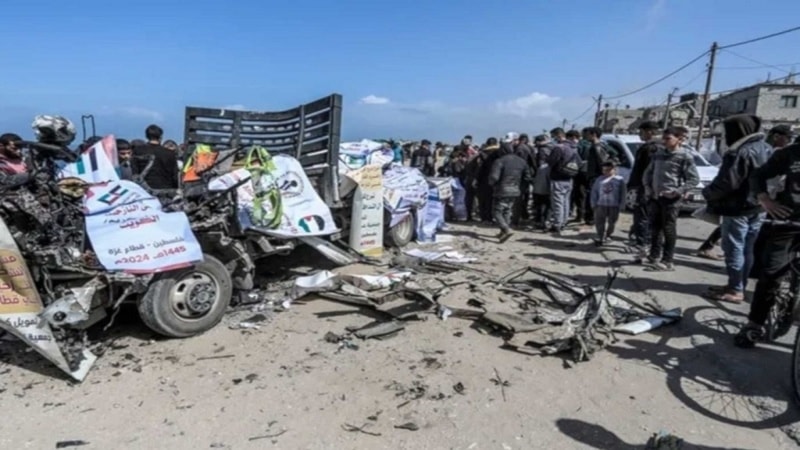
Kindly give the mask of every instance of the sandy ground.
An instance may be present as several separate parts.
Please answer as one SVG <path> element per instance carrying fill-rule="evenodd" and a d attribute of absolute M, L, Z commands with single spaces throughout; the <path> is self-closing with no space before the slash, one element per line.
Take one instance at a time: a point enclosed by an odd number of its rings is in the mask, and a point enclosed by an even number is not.
<path fill-rule="evenodd" d="M 642 449 L 649 436 L 662 430 L 684 438 L 688 448 L 794 449 L 798 413 L 790 397 L 789 364 L 793 332 L 786 342 L 748 352 L 734 348 L 731 335 L 748 308 L 716 305 L 699 297 L 707 285 L 723 283 L 721 263 L 705 262 L 689 256 L 711 228 L 690 218 L 680 222 L 678 270 L 672 273 L 651 273 L 626 263 L 632 258 L 619 242 L 601 253 L 590 242 L 590 234 L 574 230 L 559 238 L 523 231 L 502 246 L 494 241 L 495 229 L 452 224 L 453 245 L 481 259 L 475 266 L 498 275 L 529 265 L 564 273 L 586 283 L 601 284 L 611 266 L 619 266 L 622 274 L 614 286 L 637 300 L 657 301 L 664 307 L 682 307 L 683 321 L 647 334 L 624 338 L 587 362 L 576 364 L 557 356 L 531 356 L 501 348 L 502 339 L 478 331 L 471 321 L 454 318 L 443 321 L 432 315 L 423 321 L 408 322 L 407 328 L 391 339 L 356 341 L 357 350 L 324 341 L 326 332 L 342 333 L 347 326 L 363 325 L 375 319 L 351 306 L 310 298 L 274 315 L 257 330 L 232 330 L 226 325 L 252 313 L 238 313 L 205 335 L 183 340 L 157 340 L 133 315 L 115 328 L 113 344 L 83 384 L 75 384 L 19 343 L 0 342 L 0 449 L 52 449 L 58 441 L 83 440 L 87 449 L 265 449 L 486 449 L 577 448 Z M 369 267 L 350 267 L 347 272 L 375 271 Z M 395 428 L 412 422 L 418 430 Z M 499 375 L 504 387 L 491 380 Z M 627 215 L 619 228 L 627 230 Z"/>

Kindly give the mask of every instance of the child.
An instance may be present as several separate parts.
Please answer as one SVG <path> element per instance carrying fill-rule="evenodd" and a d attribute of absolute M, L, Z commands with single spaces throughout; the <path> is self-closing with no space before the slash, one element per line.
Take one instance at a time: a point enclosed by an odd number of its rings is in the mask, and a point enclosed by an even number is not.
<path fill-rule="evenodd" d="M 596 245 L 601 246 L 610 238 L 614 231 L 616 223 L 618 219 L 621 207 L 624 205 L 626 196 L 626 185 L 623 177 L 616 175 L 615 164 L 613 161 L 607 161 L 602 164 L 602 169 L 603 175 L 597 179 L 592 187 L 591 194 L 591 204 L 595 217 L 595 223 L 597 234 Z"/>

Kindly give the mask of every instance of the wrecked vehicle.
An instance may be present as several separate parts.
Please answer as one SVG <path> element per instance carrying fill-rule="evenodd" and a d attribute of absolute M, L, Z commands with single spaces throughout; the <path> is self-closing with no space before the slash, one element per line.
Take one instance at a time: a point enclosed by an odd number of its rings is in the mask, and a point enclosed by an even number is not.
<path fill-rule="evenodd" d="M 0 327 L 26 342 L 75 379 L 83 380 L 96 357 L 88 349 L 85 330 L 119 308 L 123 301 L 136 302 L 143 322 L 155 332 L 172 337 L 187 337 L 207 331 L 220 321 L 230 301 L 232 282 L 225 266 L 213 257 L 203 255 L 184 214 L 163 212 L 158 201 L 134 183 L 117 179 L 112 159 L 117 154 L 107 151 L 115 143 L 112 135 L 79 154 L 67 148 L 76 136 L 72 122 L 57 116 L 38 116 L 33 124 L 38 141 L 17 143 L 29 149 L 30 163 L 27 173 L 5 177 L 0 188 L 0 279 Z M 120 233 L 126 233 L 130 238 L 120 240 Z"/>
<path fill-rule="evenodd" d="M 326 234 L 324 239 L 297 239 L 291 236 L 264 235 L 258 257 L 290 251 L 300 242 L 312 245 L 319 250 L 324 241 L 333 242 L 348 238 L 352 227 L 355 190 L 352 186 L 344 187 L 347 183 L 339 173 L 342 97 L 338 93 L 292 109 L 279 112 L 263 112 L 195 107 L 187 107 L 185 112 L 186 124 L 184 139 L 188 148 L 196 150 L 199 146 L 207 146 L 216 152 L 234 149 L 241 154 L 255 147 L 263 148 L 277 160 L 282 155 L 293 157 L 299 163 L 301 174 L 293 173 L 293 169 L 281 176 L 280 186 L 282 193 L 306 188 L 300 178 L 306 178 L 310 184 L 309 189 L 315 191 L 330 211 L 337 231 Z M 414 214 L 408 213 L 392 219 L 387 215 L 380 218 L 387 244 L 402 246 L 414 237 Z M 324 250 L 335 253 L 335 249 L 328 248 Z"/>

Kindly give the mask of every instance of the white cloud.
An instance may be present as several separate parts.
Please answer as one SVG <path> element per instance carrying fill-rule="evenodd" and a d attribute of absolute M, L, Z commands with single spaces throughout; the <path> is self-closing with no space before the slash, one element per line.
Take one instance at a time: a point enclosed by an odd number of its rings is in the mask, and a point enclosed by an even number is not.
<path fill-rule="evenodd" d="M 164 119 L 164 115 L 160 112 L 145 108 L 133 106 L 128 106 L 130 107 L 102 108 L 112 114 L 126 116 L 139 119 L 147 119 L 151 121 L 161 121 Z"/>
<path fill-rule="evenodd" d="M 496 111 L 501 114 L 512 115 L 522 117 L 547 117 L 556 118 L 560 115 L 553 108 L 560 98 L 537 92 L 507 101 L 496 102 Z"/>
<path fill-rule="evenodd" d="M 390 100 L 385 97 L 380 97 L 373 95 L 369 95 L 362 98 L 360 101 L 361 104 L 370 105 L 382 105 L 389 104 Z"/>
<path fill-rule="evenodd" d="M 362 101 L 345 106 L 346 121 L 343 133 L 346 140 L 357 140 L 367 137 L 380 137 L 406 139 L 427 139 L 457 142 L 464 134 L 471 134 L 479 141 L 491 136 L 499 137 L 510 130 L 532 135 L 561 125 L 564 118 L 570 121 L 584 112 L 594 101 L 589 97 L 574 97 L 564 98 L 544 93 L 534 92 L 517 98 L 497 101 L 487 104 L 452 104 L 430 100 L 411 103 L 390 103 L 381 108 L 371 108 Z M 588 113 L 577 121 L 576 126 L 587 126 L 592 120 L 592 114 Z"/>
<path fill-rule="evenodd" d="M 656 27 L 665 15 L 666 11 L 666 0 L 653 0 L 650 6 L 646 11 L 645 24 L 645 31 L 651 31 L 656 28 Z"/>
<path fill-rule="evenodd" d="M 246 110 L 246 107 L 244 105 L 240 104 L 234 104 L 230 105 L 227 105 L 222 107 L 222 109 L 229 110 L 238 110 L 243 111 L 241 110 Z"/>

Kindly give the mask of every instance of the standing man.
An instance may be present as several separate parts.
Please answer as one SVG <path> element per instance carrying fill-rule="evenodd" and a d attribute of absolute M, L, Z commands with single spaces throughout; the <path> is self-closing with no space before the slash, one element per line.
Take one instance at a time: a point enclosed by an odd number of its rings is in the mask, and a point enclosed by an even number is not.
<path fill-rule="evenodd" d="M 435 177 L 435 158 L 430 148 L 431 144 L 430 140 L 425 139 L 421 141 L 419 148 L 418 148 L 412 153 L 410 167 L 419 169 L 426 177 Z"/>
<path fill-rule="evenodd" d="M 717 175 L 711 183 L 702 190 L 707 203 L 707 210 L 722 217 L 721 234 L 728 279 L 726 286 L 712 287 L 709 291 L 709 296 L 714 300 L 741 304 L 744 300 L 744 292 L 749 274 L 754 262 L 753 248 L 765 216 L 756 199 L 750 195 L 749 178 L 757 169 L 766 163 L 773 150 L 766 142 L 763 134 L 758 132 L 761 124 L 761 119 L 756 116 L 743 114 L 729 117 L 723 123 L 728 151 L 723 155 L 722 164 Z"/>
<path fill-rule="evenodd" d="M 585 206 L 589 188 L 586 170 L 587 166 L 588 142 L 582 140 L 581 132 L 575 129 L 566 132 L 567 140 L 575 145 L 581 162 L 579 174 L 574 178 L 573 183 L 571 212 L 574 212 L 574 220 L 580 223 L 583 219 L 585 214 Z"/>
<path fill-rule="evenodd" d="M 521 221 L 530 219 L 529 209 L 531 188 L 530 183 L 523 181 L 521 185 L 521 194 L 516 204 L 512 220 L 515 225 L 519 225 Z M 529 138 L 527 134 L 520 134 L 518 143 L 514 149 L 514 153 L 525 162 L 528 167 L 531 167 L 535 154 L 535 152 L 529 144 Z"/>
<path fill-rule="evenodd" d="M 644 143 L 637 151 L 634 157 L 634 162 L 627 186 L 627 190 L 636 192 L 636 203 L 634 207 L 633 216 L 632 234 L 634 247 L 638 250 L 637 263 L 642 263 L 647 254 L 650 238 L 650 230 L 648 206 L 648 199 L 646 198 L 643 180 L 644 173 L 650 163 L 653 156 L 660 148 L 657 139 L 659 127 L 655 121 L 643 121 L 639 127 L 639 136 Z"/>
<path fill-rule="evenodd" d="M 549 142 L 546 135 L 537 135 L 534 140 L 534 144 L 536 148 L 536 156 L 534 164 L 535 175 L 533 181 L 534 215 L 534 227 L 543 231 L 547 229 L 547 221 L 549 217 L 551 209 L 550 186 L 550 168 L 548 161 L 555 146 Z"/>
<path fill-rule="evenodd" d="M 137 158 L 134 165 L 135 173 L 142 174 L 152 157 L 153 164 L 143 181 L 152 189 L 178 189 L 178 165 L 176 153 L 162 146 L 163 129 L 156 125 L 151 125 L 146 128 L 145 133 L 147 143 L 142 146 L 134 147 L 133 153 Z"/>
<path fill-rule="evenodd" d="M 504 147 L 499 157 L 492 165 L 487 182 L 493 189 L 493 218 L 500 228 L 498 239 L 502 243 L 508 240 L 513 234 L 510 227 L 510 222 L 514 205 L 520 195 L 520 186 L 524 183 L 530 183 L 530 174 L 526 162 Z"/>
<path fill-rule="evenodd" d="M 581 162 L 577 150 L 577 140 L 568 139 L 561 144 L 553 146 L 547 163 L 550 168 L 550 180 L 551 232 L 560 234 L 568 221 L 573 187 L 573 179 L 579 174 Z"/>
<path fill-rule="evenodd" d="M 566 139 L 566 134 L 563 128 L 558 127 L 553 129 L 550 132 L 551 139 L 553 140 L 555 144 L 559 144 L 563 143 Z"/>
<path fill-rule="evenodd" d="M 132 180 L 134 175 L 131 159 L 132 155 L 132 146 L 126 139 L 116 139 L 116 144 L 119 162 L 119 175 L 122 180 Z"/>
<path fill-rule="evenodd" d="M 692 156 L 682 146 L 681 131 L 674 126 L 663 131 L 662 140 L 664 147 L 655 153 L 643 176 L 645 195 L 649 201 L 651 230 L 650 254 L 647 259 L 654 271 L 674 271 L 674 253 L 677 237 L 677 220 L 679 212 L 678 204 L 691 188 L 696 187 L 699 182 L 699 176 Z"/>
<path fill-rule="evenodd" d="M 489 182 L 489 175 L 493 165 L 500 155 L 500 148 L 497 138 L 491 137 L 487 139 L 486 144 L 475 159 L 476 173 L 475 178 L 472 184 L 474 186 L 478 201 L 481 222 L 488 223 L 492 222 L 493 209 L 492 205 L 493 201 L 493 190 L 492 186 Z"/>
<path fill-rule="evenodd" d="M 602 175 L 602 164 L 610 158 L 607 149 L 601 140 L 602 131 L 597 127 L 587 127 L 582 130 L 583 137 L 589 144 L 586 153 L 586 167 L 587 189 L 591 189 L 596 179 Z M 593 225 L 594 221 L 593 211 L 590 202 L 590 195 L 587 195 L 584 208 L 584 223 L 587 225 Z"/>

